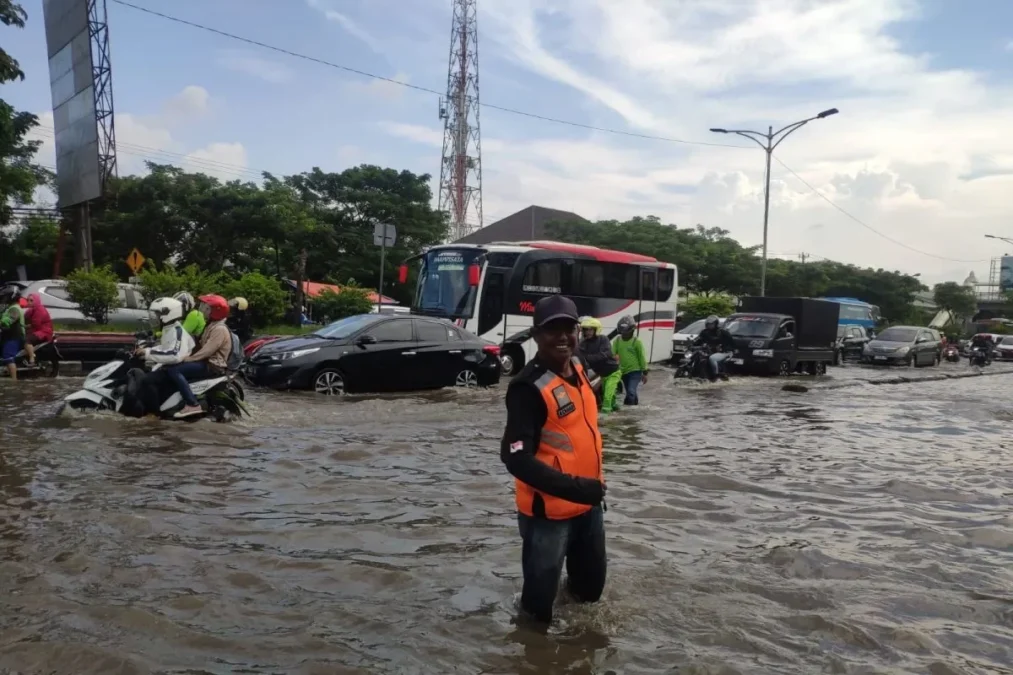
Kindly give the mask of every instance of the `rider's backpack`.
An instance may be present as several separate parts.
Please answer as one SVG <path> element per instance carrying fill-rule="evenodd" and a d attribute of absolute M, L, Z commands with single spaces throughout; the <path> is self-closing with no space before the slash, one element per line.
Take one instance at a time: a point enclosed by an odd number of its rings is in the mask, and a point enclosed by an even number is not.
<path fill-rule="evenodd" d="M 244 360 L 244 355 L 243 346 L 241 341 L 235 332 L 230 331 L 231 341 L 231 350 L 226 362 L 227 370 L 231 372 L 235 372 L 241 367 Z"/>

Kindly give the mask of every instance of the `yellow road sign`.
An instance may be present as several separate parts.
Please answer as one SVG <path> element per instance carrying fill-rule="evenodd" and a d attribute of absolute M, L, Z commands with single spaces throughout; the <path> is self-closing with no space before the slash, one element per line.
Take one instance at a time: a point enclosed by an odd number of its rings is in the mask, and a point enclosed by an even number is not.
<path fill-rule="evenodd" d="M 126 258 L 126 262 L 135 275 L 137 275 L 142 267 L 146 259 L 137 248 L 134 248 Z"/>

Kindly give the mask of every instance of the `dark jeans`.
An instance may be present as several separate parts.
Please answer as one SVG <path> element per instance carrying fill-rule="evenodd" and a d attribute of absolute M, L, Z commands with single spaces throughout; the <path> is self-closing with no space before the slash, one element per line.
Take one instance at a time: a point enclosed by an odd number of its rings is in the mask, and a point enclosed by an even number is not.
<path fill-rule="evenodd" d="M 521 601 L 521 608 L 536 619 L 547 623 L 551 621 L 553 607 L 565 558 L 568 591 L 581 602 L 595 602 L 601 597 L 606 579 L 606 551 L 602 506 L 596 506 L 583 515 L 568 520 L 551 520 L 518 514 L 519 529 L 522 539 L 522 565 L 524 580 Z"/>
<path fill-rule="evenodd" d="M 624 405 L 639 405 L 638 389 L 642 379 L 643 373 L 640 371 L 633 371 L 622 376 L 623 387 L 625 392 Z"/>
<path fill-rule="evenodd" d="M 189 406 L 197 406 L 198 402 L 191 389 L 187 380 L 195 380 L 208 377 L 210 373 L 206 362 L 201 361 L 199 362 L 187 362 L 173 365 L 166 368 L 167 375 L 174 383 L 180 392 L 185 404 Z"/>

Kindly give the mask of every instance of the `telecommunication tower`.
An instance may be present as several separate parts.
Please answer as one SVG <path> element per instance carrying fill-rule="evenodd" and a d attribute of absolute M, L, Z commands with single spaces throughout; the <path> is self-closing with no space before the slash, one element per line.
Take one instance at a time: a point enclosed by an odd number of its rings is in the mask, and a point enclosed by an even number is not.
<path fill-rule="evenodd" d="M 445 125 L 441 167 L 438 209 L 450 211 L 451 226 L 450 240 L 459 239 L 483 226 L 481 153 L 479 111 L 478 43 L 476 0 L 453 0 L 453 12 L 446 98 L 440 101 L 439 114 Z"/>

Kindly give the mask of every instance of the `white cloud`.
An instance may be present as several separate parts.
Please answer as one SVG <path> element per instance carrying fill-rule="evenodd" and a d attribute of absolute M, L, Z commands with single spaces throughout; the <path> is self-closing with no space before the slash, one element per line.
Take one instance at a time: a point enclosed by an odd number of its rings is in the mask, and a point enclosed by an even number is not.
<path fill-rule="evenodd" d="M 287 82 L 293 78 L 293 71 L 280 63 L 262 57 L 248 51 L 235 49 L 224 49 L 219 51 L 217 61 L 219 65 L 227 69 L 249 75 L 273 84 L 279 84 Z"/>
<path fill-rule="evenodd" d="M 162 113 L 151 116 L 140 116 L 129 113 L 116 113 L 115 120 L 117 151 L 117 166 L 119 175 L 145 174 L 145 161 L 181 166 L 189 171 L 199 171 L 228 181 L 238 178 L 249 180 L 257 177 L 247 170 L 247 154 L 243 144 L 235 142 L 215 142 L 199 148 L 190 148 L 174 136 L 173 130 L 184 124 L 192 124 L 193 118 L 209 110 L 212 105 L 211 97 L 205 89 L 195 86 L 188 86 L 161 105 Z M 39 127 L 30 133 L 28 137 L 44 141 L 36 157 L 39 164 L 55 168 L 55 144 L 53 134 L 53 113 L 48 111 L 39 115 Z M 43 201 L 50 202 L 55 201 L 51 195 L 43 195 Z"/>
<path fill-rule="evenodd" d="M 774 128 L 834 106 L 842 114 L 806 125 L 778 147 L 777 158 L 839 206 L 894 239 L 941 257 L 980 260 L 999 253 L 982 234 L 1008 229 L 1008 192 L 1013 186 L 1013 138 L 1000 133 L 1013 112 L 1013 86 L 988 81 L 977 71 L 935 68 L 929 55 L 907 51 L 891 34 L 896 24 L 921 18 L 917 0 L 730 0 L 720 3 L 678 3 L 656 0 L 486 0 L 481 7 L 482 45 L 533 73 L 582 95 L 567 111 L 539 109 L 537 98 L 515 107 L 569 119 L 588 113 L 591 125 L 614 126 L 616 114 L 635 132 L 746 146 L 747 140 L 707 133 L 710 127 Z M 755 145 L 740 149 L 691 146 L 595 133 L 573 142 L 573 131 L 493 113 L 483 113 L 484 204 L 488 222 L 532 203 L 573 210 L 588 217 L 627 217 L 648 212 L 685 227 L 699 223 L 724 227 L 745 244 L 759 244 L 762 238 L 764 156 Z M 846 217 L 774 161 L 771 185 L 770 250 L 801 251 L 854 263 L 922 273 L 927 282 L 976 269 L 980 278 L 987 276 L 988 263 L 945 262 L 890 243 Z M 386 125 L 389 133 L 437 148 L 443 136 L 439 128 Z"/>
<path fill-rule="evenodd" d="M 331 8 L 330 3 L 325 0 L 307 0 L 307 4 L 312 8 L 320 12 L 330 21 L 337 23 L 345 32 L 359 40 L 365 44 L 372 50 L 378 54 L 382 52 L 380 41 L 367 31 L 359 24 L 346 15 Z"/>

